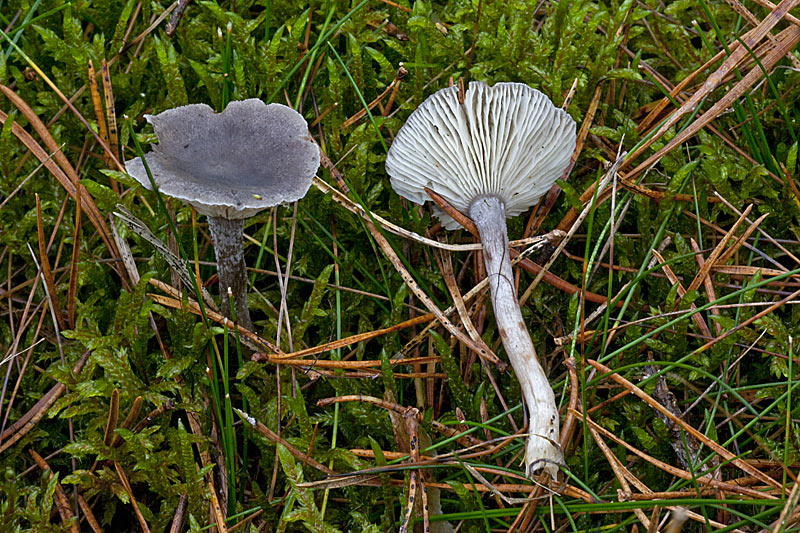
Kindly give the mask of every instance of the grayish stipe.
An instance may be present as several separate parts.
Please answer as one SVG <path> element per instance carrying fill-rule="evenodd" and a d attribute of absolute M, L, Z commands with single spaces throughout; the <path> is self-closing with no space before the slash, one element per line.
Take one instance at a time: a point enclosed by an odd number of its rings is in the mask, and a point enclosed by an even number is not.
<path fill-rule="evenodd" d="M 159 141 L 145 157 L 159 191 L 166 195 L 186 202 L 208 218 L 217 258 L 223 313 L 231 319 L 227 293 L 230 286 L 239 323 L 249 330 L 253 329 L 247 302 L 247 283 L 242 238 L 244 219 L 272 206 L 295 201 L 304 197 L 319 166 L 320 158 L 318 148 L 309 135 L 306 121 L 299 113 L 281 104 L 266 104 L 257 99 L 229 102 L 223 113 L 216 113 L 206 104 L 195 104 L 169 109 L 157 115 L 145 115 L 146 120 L 152 124 Z M 152 187 L 140 157 L 126 162 L 127 172 L 147 189 Z"/>
<path fill-rule="evenodd" d="M 248 283 L 242 243 L 242 235 L 244 227 L 244 219 L 227 219 L 223 217 L 208 216 L 208 221 L 210 233 L 215 244 L 215 252 L 218 270 L 221 305 L 221 310 L 225 316 L 232 318 L 230 310 L 231 308 L 227 288 L 229 287 L 234 300 L 234 308 L 238 322 L 248 330 L 253 331 L 253 325 L 250 317 L 247 291 Z"/>
<path fill-rule="evenodd" d="M 523 319 L 513 281 L 505 219 L 522 213 L 535 204 L 567 167 L 576 143 L 575 123 L 566 112 L 555 107 L 545 95 L 521 83 L 499 83 L 492 87 L 480 82 L 471 82 L 462 103 L 458 103 L 458 87 L 443 89 L 429 97 L 410 117 L 398 133 L 386 159 L 386 168 L 394 188 L 399 194 L 420 205 L 429 200 L 424 187 L 432 189 L 460 211 L 469 214 L 479 231 L 495 317 L 504 347 L 520 383 L 529 415 L 529 432 L 525 454 L 526 476 L 542 468 L 555 479 L 563 457 L 559 442 L 559 418 L 553 391 L 537 358 L 531 338 Z M 447 229 L 454 229 L 461 226 L 435 206 L 434 211 Z"/>

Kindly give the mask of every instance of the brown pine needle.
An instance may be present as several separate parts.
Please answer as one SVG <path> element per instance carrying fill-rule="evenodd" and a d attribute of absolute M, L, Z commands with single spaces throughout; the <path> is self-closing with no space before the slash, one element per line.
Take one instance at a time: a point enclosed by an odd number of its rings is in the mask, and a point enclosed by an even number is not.
<path fill-rule="evenodd" d="M 704 265 L 697 274 L 687 288 L 687 292 L 694 291 L 698 289 L 708 275 L 711 269 L 717 261 L 722 255 L 727 243 L 743 222 L 754 206 L 750 204 L 739 218 L 728 231 L 724 237 L 720 240 L 718 244 L 706 260 Z"/>
<path fill-rule="evenodd" d="M 47 413 L 50 408 L 63 393 L 66 389 L 66 385 L 62 383 L 57 383 L 24 415 L 12 425 L 3 431 L 0 437 L 0 453 L 18 441 L 33 428 Z M 79 374 L 90 354 L 87 350 L 75 364 L 72 369 L 72 374 Z"/>
<path fill-rule="evenodd" d="M 723 265 L 729 261 L 742 245 L 749 237 L 769 215 L 769 213 L 765 213 L 754 222 L 747 227 L 741 236 L 738 237 L 731 245 L 716 261 L 716 265 Z"/>
<path fill-rule="evenodd" d="M 330 475 L 337 474 L 332 469 L 308 456 L 308 453 L 300 450 L 289 443 L 268 427 L 247 413 L 235 407 L 234 409 L 240 417 L 259 434 L 271 442 L 285 447 L 295 459 L 324 473 Z"/>
<path fill-rule="evenodd" d="M 184 492 L 180 496 L 169 532 L 170 533 L 181 533 L 185 515 L 188 505 L 188 493 Z"/>
<path fill-rule="evenodd" d="M 80 533 L 80 529 L 70 506 L 69 502 L 59 480 L 55 486 L 54 499 L 60 516 L 63 523 L 68 524 L 69 530 L 73 533 Z M 54 476 L 53 471 L 44 459 L 34 449 L 29 449 L 30 454 L 38 466 L 44 471 L 50 470 L 50 479 Z"/>
<path fill-rule="evenodd" d="M 714 441 L 706 436 L 684 421 L 680 419 L 634 384 L 604 365 L 596 361 L 588 359 L 589 364 L 641 399 L 652 408 L 660 412 L 683 429 L 714 451 L 724 459 L 731 462 L 747 473 L 766 484 L 776 488 L 781 488 L 781 484 L 763 473 L 724 448 Z"/>
<path fill-rule="evenodd" d="M 706 350 L 719 342 L 751 324 L 757 320 L 773 312 L 792 300 L 800 296 L 800 289 L 790 294 L 784 298 L 770 305 L 770 306 L 749 318 L 739 323 L 734 327 L 714 339 L 709 341 L 705 344 L 696 350 L 696 354 Z"/>
<path fill-rule="evenodd" d="M 130 502 L 141 528 L 144 533 L 149 533 L 150 531 L 149 527 L 144 518 L 140 510 L 129 481 L 124 471 L 118 461 L 114 461 L 113 464 L 120 480 L 130 500 Z"/>
<path fill-rule="evenodd" d="M 435 318 L 434 315 L 430 314 L 421 315 L 386 328 L 379 329 L 364 333 L 358 334 L 334 341 L 322 345 L 275 356 L 259 353 L 253 354 L 253 360 L 262 360 L 263 357 L 267 356 L 274 362 L 279 362 L 282 358 L 291 359 L 295 359 L 312 355 L 316 355 L 369 340 L 404 329 L 429 322 Z"/>
<path fill-rule="evenodd" d="M 606 438 L 622 446 L 630 452 L 646 461 L 656 467 L 671 475 L 687 480 L 696 480 L 699 484 L 717 488 L 733 494 L 739 494 L 756 499 L 777 499 L 777 497 L 769 493 L 762 490 L 757 490 L 731 482 L 720 481 L 710 476 L 700 476 L 683 470 L 663 462 L 649 455 L 642 451 L 637 447 L 631 445 L 593 421 L 590 417 L 586 417 L 587 423 L 595 430 Z M 576 415 L 579 419 L 583 419 L 583 414 L 576 411 Z"/>
<path fill-rule="evenodd" d="M 393 92 L 394 88 L 399 85 L 404 75 L 400 74 L 405 70 L 401 67 L 393 81 L 371 102 L 367 106 L 370 111 L 374 109 L 386 96 Z M 346 120 L 341 124 L 340 129 L 346 129 L 362 119 L 367 115 L 367 109 L 362 108 L 351 117 Z"/>
<path fill-rule="evenodd" d="M 78 494 L 77 497 L 80 508 L 83 512 L 87 522 L 92 529 L 93 533 L 102 533 L 102 529 L 99 523 L 96 518 L 92 509 L 88 504 L 82 494 Z"/>
<path fill-rule="evenodd" d="M 55 283 L 48 256 L 44 233 L 40 197 L 36 193 L 37 234 L 38 232 L 38 248 L 43 279 L 48 290 L 49 300 L 53 307 L 53 313 L 58 323 L 58 327 L 62 330 L 67 329 L 63 321 L 62 310 L 59 304 Z"/>
<path fill-rule="evenodd" d="M 0 90 L 15 106 L 30 123 L 33 128 L 42 139 L 47 149 L 46 150 L 23 128 L 16 123 L 12 124 L 11 131 L 52 174 L 73 200 L 80 194 L 82 209 L 87 215 L 99 233 L 101 238 L 113 257 L 118 257 L 118 251 L 108 229 L 103 215 L 86 189 L 82 186 L 75 188 L 79 181 L 77 173 L 62 152 L 59 146 L 40 119 L 27 104 L 19 96 L 4 85 L 0 84 Z M 0 123 L 5 124 L 8 117 L 4 112 L 0 111 Z M 123 277 L 123 283 L 127 284 L 127 277 Z"/>
<path fill-rule="evenodd" d="M 81 232 L 82 195 L 78 194 L 76 197 L 76 205 L 74 231 L 73 230 L 72 255 L 70 265 L 70 270 L 69 285 L 67 297 L 67 321 L 71 329 L 75 329 L 76 325 L 75 321 L 76 303 L 76 297 L 79 272 L 78 262 L 80 254 Z M 80 190 L 80 182 L 74 182 L 75 190 Z"/>
<path fill-rule="evenodd" d="M 662 157 L 694 135 L 729 107 L 765 75 L 761 68 L 754 67 L 707 111 L 698 117 L 687 127 L 674 137 L 654 154 L 641 163 L 627 175 L 631 178 L 643 172 Z M 733 52 L 729 58 L 704 84 L 702 90 L 698 91 L 677 110 L 652 138 L 650 142 L 655 142 L 682 117 L 699 105 L 701 100 L 717 87 L 722 78 L 747 51 L 743 46 Z M 800 27 L 792 26 L 779 33 L 777 37 L 779 45 L 768 53 L 760 62 L 764 69 L 768 74 L 778 62 L 800 42 Z M 783 0 L 780 6 L 782 10 L 771 12 L 759 28 L 765 31 L 772 28 L 795 0 Z M 648 142 L 637 153 L 631 154 L 631 160 L 648 147 Z M 757 41 L 750 39 L 747 43 L 751 48 Z"/>
<path fill-rule="evenodd" d="M 650 250 L 662 266 L 661 267 L 667 278 L 672 285 L 677 285 L 677 293 L 680 300 L 687 294 L 685 289 L 663 257 L 656 249 Z M 707 337 L 713 337 L 703 317 L 700 313 L 694 313 L 692 317 L 701 333 L 702 334 Z M 693 303 L 690 304 L 690 309 L 695 310 L 697 306 Z"/>

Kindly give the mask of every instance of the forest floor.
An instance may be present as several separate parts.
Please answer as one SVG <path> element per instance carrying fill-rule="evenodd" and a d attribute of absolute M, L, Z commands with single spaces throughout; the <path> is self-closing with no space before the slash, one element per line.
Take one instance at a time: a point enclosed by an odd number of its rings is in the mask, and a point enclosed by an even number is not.
<path fill-rule="evenodd" d="M 90 531 L 439 531 L 800 531 L 800 359 L 793 357 L 800 324 L 800 196 L 797 159 L 800 128 L 800 12 L 795 1 L 578 0 L 567 1 L 211 0 L 192 2 L 0 0 L 0 485 L 0 532 Z M 522 317 L 555 394 L 564 459 L 556 481 L 541 472 L 528 479 L 523 463 L 527 426 L 520 385 L 501 344 L 477 238 L 465 230 L 445 231 L 430 205 L 416 206 L 394 192 L 384 165 L 388 150 L 410 114 L 437 90 L 474 83 L 522 82 L 542 92 L 576 122 L 577 142 L 566 172 L 537 205 L 506 222 L 513 248 L 526 256 L 512 267 Z M 159 141 L 145 116 L 188 104 L 206 104 L 218 112 L 247 97 L 284 104 L 303 115 L 323 160 L 305 199 L 262 210 L 243 223 L 251 329 L 234 336 L 221 308 L 215 250 L 206 216 L 188 204 L 143 187 L 124 167 Z M 195 167 L 250 165 L 246 147 L 223 130 Z"/>

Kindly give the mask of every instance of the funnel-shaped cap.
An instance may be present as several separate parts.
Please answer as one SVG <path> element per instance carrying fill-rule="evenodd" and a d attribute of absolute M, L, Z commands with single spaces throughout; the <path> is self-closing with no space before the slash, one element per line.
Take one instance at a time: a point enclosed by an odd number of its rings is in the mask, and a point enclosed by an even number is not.
<path fill-rule="evenodd" d="M 146 115 L 146 119 L 152 124 L 159 141 L 145 157 L 160 192 L 191 204 L 202 214 L 233 219 L 247 218 L 266 208 L 300 199 L 306 194 L 319 166 L 320 158 L 318 147 L 310 138 L 306 121 L 299 113 L 281 104 L 266 104 L 257 99 L 230 102 L 223 112 L 217 114 L 206 104 L 195 104 L 169 109 L 157 115 Z M 125 162 L 128 173 L 147 188 L 151 187 L 141 157 Z"/>
<path fill-rule="evenodd" d="M 471 203 L 479 196 L 497 196 L 503 201 L 508 218 L 520 214 L 535 204 L 566 168 L 576 144 L 575 122 L 566 112 L 556 107 L 544 94 L 522 83 L 499 83 L 491 87 L 482 82 L 471 82 L 462 105 L 458 101 L 458 88 L 454 86 L 439 91 L 427 98 L 419 108 L 413 112 L 394 140 L 386 160 L 386 168 L 396 192 L 419 205 L 430 199 L 423 189 L 428 187 L 443 197 L 459 211 L 466 213 Z M 460 227 L 452 218 L 437 209 L 436 213 L 446 228 L 455 229 Z"/>

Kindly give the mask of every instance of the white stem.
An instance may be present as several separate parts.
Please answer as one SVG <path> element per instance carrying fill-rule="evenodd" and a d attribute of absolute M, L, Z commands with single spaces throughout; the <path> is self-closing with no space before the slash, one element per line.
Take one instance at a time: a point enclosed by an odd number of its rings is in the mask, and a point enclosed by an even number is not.
<path fill-rule="evenodd" d="M 247 290 L 248 286 L 242 241 L 244 223 L 243 219 L 232 220 L 221 217 L 208 216 L 209 229 L 213 238 L 218 270 L 222 314 L 232 320 L 228 295 L 228 287 L 231 291 L 238 323 L 249 331 L 253 331 L 253 326 L 249 312 Z"/>
<path fill-rule="evenodd" d="M 469 214 L 478 229 L 482 241 L 484 260 L 490 287 L 495 317 L 503 345 L 520 383 L 529 415 L 529 425 L 525 459 L 526 475 L 531 476 L 534 471 L 544 468 L 555 480 L 558 470 L 557 464 L 563 464 L 563 456 L 559 443 L 559 416 L 552 388 L 537 358 L 533 344 L 523 319 L 516 294 L 510 259 L 504 206 L 500 198 L 493 196 L 481 196 L 471 203 Z"/>

